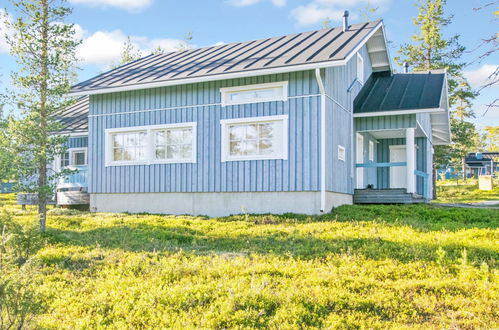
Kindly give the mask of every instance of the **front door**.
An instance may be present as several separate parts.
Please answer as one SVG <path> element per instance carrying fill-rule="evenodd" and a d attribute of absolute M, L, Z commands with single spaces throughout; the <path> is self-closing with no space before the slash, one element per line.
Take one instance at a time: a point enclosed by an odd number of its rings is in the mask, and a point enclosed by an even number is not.
<path fill-rule="evenodd" d="M 361 134 L 357 134 L 356 153 L 356 164 L 360 164 L 364 163 L 364 140 L 362 135 Z M 357 166 L 356 171 L 356 188 L 359 189 L 364 189 L 364 169 Z"/>
<path fill-rule="evenodd" d="M 407 180 L 406 166 L 390 166 L 390 188 L 407 188 Z M 389 147 L 390 162 L 406 162 L 406 149 L 405 145 L 393 145 Z"/>

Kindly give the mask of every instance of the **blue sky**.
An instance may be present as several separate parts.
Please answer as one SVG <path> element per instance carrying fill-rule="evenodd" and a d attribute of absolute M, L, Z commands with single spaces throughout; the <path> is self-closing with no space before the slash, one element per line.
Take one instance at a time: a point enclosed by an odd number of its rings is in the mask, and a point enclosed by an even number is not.
<path fill-rule="evenodd" d="M 78 51 L 78 55 L 82 60 L 78 77 L 80 81 L 91 77 L 107 69 L 112 63 L 117 61 L 126 36 L 130 36 L 134 44 L 145 54 L 158 45 L 168 50 L 173 50 L 186 33 L 192 32 L 193 36 L 192 44 L 196 46 L 205 46 L 223 42 L 243 41 L 317 29 L 321 27 L 324 17 L 330 17 L 333 26 L 341 24 L 341 15 L 344 9 L 350 10 L 352 23 L 363 21 L 362 10 L 368 2 L 379 9 L 374 16 L 384 19 L 393 58 L 399 45 L 409 41 L 412 34 L 416 31 L 411 19 L 418 13 L 413 0 L 69 0 L 69 4 L 75 9 L 69 21 L 76 24 L 78 35 L 84 40 Z M 486 0 L 448 0 L 447 13 L 454 16 L 453 24 L 446 30 L 447 35 L 459 34 L 461 43 L 471 50 L 475 48 L 481 43 L 481 39 L 492 35 L 498 30 L 499 22 L 492 19 L 493 6 L 479 12 L 472 9 L 490 2 Z M 499 85 L 484 91 L 475 102 L 477 117 L 474 121 L 478 126 L 491 125 L 499 125 L 499 110 L 491 110 L 483 117 L 485 104 L 499 95 Z M 466 75 L 473 86 L 478 87 L 499 63 L 499 53 L 479 63 L 474 63 L 466 68 Z M 8 49 L 4 40 L 0 36 L 0 72 L 1 88 L 8 86 L 9 74 L 15 67 L 15 62 L 8 54 Z M 466 53 L 464 60 L 469 63 L 478 56 L 480 52 Z M 8 0 L 1 0 L 2 4 L 9 9 Z"/>

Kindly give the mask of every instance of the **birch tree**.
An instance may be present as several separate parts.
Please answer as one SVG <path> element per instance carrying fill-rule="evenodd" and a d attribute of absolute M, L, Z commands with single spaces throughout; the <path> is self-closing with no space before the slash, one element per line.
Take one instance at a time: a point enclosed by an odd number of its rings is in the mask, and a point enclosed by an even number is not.
<path fill-rule="evenodd" d="M 45 232 L 47 204 L 54 192 L 53 175 L 49 173 L 47 167 L 61 151 L 66 138 L 55 134 L 60 127 L 54 116 L 61 109 L 69 105 L 71 101 L 65 98 L 75 77 L 75 48 L 78 44 L 74 37 L 75 33 L 74 26 L 65 22 L 71 10 L 66 4 L 66 0 L 10 0 L 12 7 L 11 20 L 5 19 L 5 23 L 12 32 L 7 38 L 11 55 L 16 59 L 18 69 L 12 73 L 12 81 L 15 89 L 10 101 L 20 109 L 22 115 L 20 120 L 11 121 L 9 129 L 11 136 L 11 146 L 17 157 L 14 165 L 24 179 L 22 187 L 24 191 L 36 193 L 38 201 L 39 229 Z"/>

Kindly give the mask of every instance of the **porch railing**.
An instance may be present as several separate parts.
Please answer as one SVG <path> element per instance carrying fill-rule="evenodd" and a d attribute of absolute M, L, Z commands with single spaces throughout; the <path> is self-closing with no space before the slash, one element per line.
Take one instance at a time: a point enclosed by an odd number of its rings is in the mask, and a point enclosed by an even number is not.
<path fill-rule="evenodd" d="M 363 168 L 373 168 L 386 167 L 403 166 L 407 166 L 407 163 L 405 162 L 386 162 L 380 163 L 370 162 L 368 163 L 358 163 L 357 162 L 356 167 Z"/>
<path fill-rule="evenodd" d="M 86 187 L 88 183 L 88 165 L 84 165 L 80 166 L 69 166 L 65 168 L 72 170 L 76 172 L 66 175 L 59 180 L 58 188 L 69 187 L 79 186 L 80 187 Z"/>

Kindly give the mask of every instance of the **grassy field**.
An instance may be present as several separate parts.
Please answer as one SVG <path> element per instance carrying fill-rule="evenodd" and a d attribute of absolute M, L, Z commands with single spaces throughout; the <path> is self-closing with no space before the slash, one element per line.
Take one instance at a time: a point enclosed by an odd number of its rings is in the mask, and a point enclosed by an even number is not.
<path fill-rule="evenodd" d="M 322 217 L 255 215 L 246 215 L 215 219 L 201 217 L 115 214 L 97 214 L 57 209 L 49 211 L 48 231 L 42 238 L 47 242 L 33 256 L 33 286 L 43 298 L 47 307 L 34 320 L 33 327 L 75 329 L 88 328 L 283 328 L 439 328 L 499 328 L 498 302 L 499 210 L 462 209 L 423 205 L 409 206 L 344 206 Z M 23 211 L 13 204 L 12 197 L 2 196 L 3 210 L 12 213 L 15 221 L 26 226 L 35 222 L 34 208 Z"/>
<path fill-rule="evenodd" d="M 495 180 L 494 189 L 489 191 L 478 190 L 478 181 L 473 179 L 469 179 L 466 181 L 450 181 L 452 180 L 438 182 L 437 191 L 438 199 L 434 202 L 439 203 L 472 203 L 488 201 L 498 201 L 498 207 L 499 205 L 499 181 Z"/>

